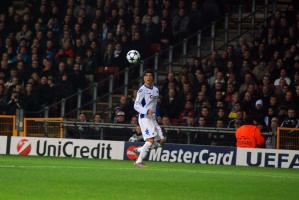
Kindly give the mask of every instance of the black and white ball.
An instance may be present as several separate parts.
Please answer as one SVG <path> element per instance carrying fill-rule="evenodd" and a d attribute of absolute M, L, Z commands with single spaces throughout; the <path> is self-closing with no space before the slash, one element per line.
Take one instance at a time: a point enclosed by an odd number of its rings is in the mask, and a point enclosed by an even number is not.
<path fill-rule="evenodd" d="M 138 63 L 140 60 L 140 53 L 136 50 L 131 50 L 127 53 L 126 57 L 129 63 L 134 64 Z"/>

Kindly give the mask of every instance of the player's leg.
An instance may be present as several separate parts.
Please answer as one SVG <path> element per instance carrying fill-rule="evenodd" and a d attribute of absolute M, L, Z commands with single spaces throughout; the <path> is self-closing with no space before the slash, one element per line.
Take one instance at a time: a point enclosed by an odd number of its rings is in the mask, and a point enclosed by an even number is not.
<path fill-rule="evenodd" d="M 153 136 L 152 138 L 147 138 L 145 143 L 142 147 L 139 155 L 135 163 L 135 165 L 139 167 L 143 167 L 144 165 L 143 161 L 147 155 L 149 151 L 150 150 L 152 145 L 154 141 L 154 140 Z"/>
<path fill-rule="evenodd" d="M 166 139 L 160 126 L 157 122 L 157 121 L 154 122 L 155 128 L 155 130 L 157 134 L 156 139 L 156 143 L 158 143 L 158 147 L 159 146 L 163 145 L 166 141 Z"/>
<path fill-rule="evenodd" d="M 137 152 L 139 149 L 139 155 L 135 163 L 136 166 L 141 165 L 143 165 L 143 161 L 144 159 L 147 155 L 151 147 L 154 142 L 154 138 L 156 135 L 155 131 L 154 130 L 154 125 L 153 120 L 150 120 L 146 118 L 142 118 L 144 119 L 139 119 L 139 122 L 143 137 L 145 141 L 145 143 L 142 147 L 137 149 Z"/>

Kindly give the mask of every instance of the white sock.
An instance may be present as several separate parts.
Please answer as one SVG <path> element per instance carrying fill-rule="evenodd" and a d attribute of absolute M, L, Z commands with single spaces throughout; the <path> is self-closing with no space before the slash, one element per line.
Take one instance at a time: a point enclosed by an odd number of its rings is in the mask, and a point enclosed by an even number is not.
<path fill-rule="evenodd" d="M 146 141 L 144 145 L 143 145 L 138 158 L 136 162 L 137 163 L 141 163 L 146 156 L 152 145 L 152 143 L 151 143 L 147 141 L 147 143 Z"/>
<path fill-rule="evenodd" d="M 143 147 L 144 146 L 139 146 L 141 147 L 137 147 L 136 149 L 138 153 L 140 153 Z"/>

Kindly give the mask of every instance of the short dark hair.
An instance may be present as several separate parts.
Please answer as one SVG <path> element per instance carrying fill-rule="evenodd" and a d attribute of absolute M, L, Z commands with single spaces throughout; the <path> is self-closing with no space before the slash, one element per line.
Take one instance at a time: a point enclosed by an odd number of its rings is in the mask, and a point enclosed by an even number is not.
<path fill-rule="evenodd" d="M 144 76 L 149 73 L 153 75 L 153 71 L 150 69 L 146 69 L 143 74 L 143 76 Z"/>

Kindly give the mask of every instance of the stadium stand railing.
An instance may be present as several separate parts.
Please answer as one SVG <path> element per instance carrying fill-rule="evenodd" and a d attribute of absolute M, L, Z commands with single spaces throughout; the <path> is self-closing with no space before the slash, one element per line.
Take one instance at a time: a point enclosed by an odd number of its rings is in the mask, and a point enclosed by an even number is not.
<path fill-rule="evenodd" d="M 0 135 L 13 136 L 17 136 L 16 121 L 16 116 L 12 115 L 0 115 Z"/>
<path fill-rule="evenodd" d="M 61 123 L 65 119 L 61 118 L 24 118 L 24 130 L 21 134 L 21 136 L 36 137 L 42 137 L 59 138 L 63 138 L 64 136 L 64 128 Z M 52 121 L 54 121 L 57 123 L 48 123 Z"/>
<path fill-rule="evenodd" d="M 290 128 L 280 127 L 277 129 L 276 136 L 276 143 L 277 149 L 286 149 L 295 150 L 299 150 L 299 128 Z"/>
<path fill-rule="evenodd" d="M 44 119 L 43 123 L 53 124 L 53 126 L 63 126 L 65 134 L 65 137 L 81 139 L 93 139 L 108 140 L 125 141 L 129 141 L 129 139 L 132 135 L 132 130 L 137 126 L 130 124 L 100 123 L 71 121 L 51 120 L 48 121 Z M 235 146 L 235 129 L 231 128 L 198 127 L 180 126 L 170 126 L 160 125 L 166 135 L 168 143 L 196 144 L 207 145 L 230 146 Z M 263 132 L 263 136 L 272 136 L 272 133 L 268 132 Z M 32 119 L 32 121 L 40 122 L 40 119 Z M 275 144 L 273 144 L 274 149 Z"/>

